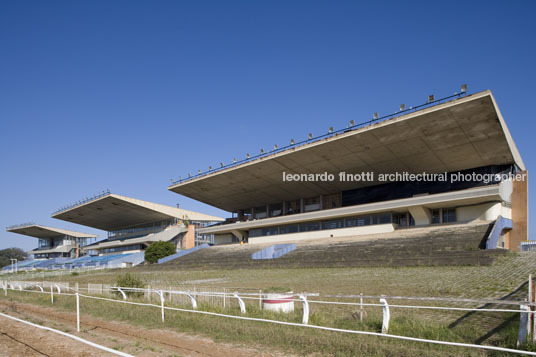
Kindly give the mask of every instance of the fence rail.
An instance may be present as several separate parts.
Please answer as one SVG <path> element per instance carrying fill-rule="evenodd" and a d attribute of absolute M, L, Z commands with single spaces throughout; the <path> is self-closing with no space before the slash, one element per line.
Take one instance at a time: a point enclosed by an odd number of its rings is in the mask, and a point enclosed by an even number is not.
<path fill-rule="evenodd" d="M 530 305 L 535 305 L 529 301 L 512 301 L 481 299 L 462 299 L 419 297 L 412 297 L 373 295 L 327 295 L 321 296 L 317 293 L 288 293 L 290 300 L 302 304 L 302 323 L 252 317 L 247 316 L 247 308 L 245 301 L 258 301 L 260 306 L 264 296 L 263 292 L 245 291 L 240 292 L 225 290 L 177 290 L 161 288 L 133 288 L 100 284 L 97 290 L 94 284 L 88 284 L 87 288 L 81 287 L 77 284 L 73 287 L 66 283 L 11 281 L 0 281 L 0 289 L 4 289 L 4 296 L 8 295 L 8 290 L 42 294 L 49 294 L 53 304 L 55 295 L 72 296 L 76 297 L 77 323 L 78 330 L 80 325 L 80 298 L 97 300 L 116 303 L 153 307 L 160 310 L 162 322 L 165 322 L 166 311 L 175 311 L 223 317 L 227 318 L 262 322 L 274 324 L 316 329 L 335 332 L 375 336 L 419 342 L 454 346 L 532 355 L 536 356 L 536 352 L 494 346 L 436 340 L 388 334 L 391 309 L 425 309 L 482 312 L 509 313 L 520 313 L 520 324 L 518 346 L 525 342 L 527 337 L 530 333 L 530 327 L 531 316 L 535 322 L 536 312 L 530 310 Z M 364 307 L 380 308 L 383 316 L 382 327 L 382 333 L 378 332 L 342 329 L 333 327 L 313 325 L 309 323 L 310 304 L 327 305 L 360 306 L 360 318 L 362 322 Z M 519 305 L 518 309 L 467 307 L 389 304 L 387 299 L 392 300 L 398 299 L 465 304 L 474 303 L 513 305 Z M 213 303 L 217 301 L 224 306 L 234 300 L 240 307 L 240 315 L 234 315 L 209 311 L 199 308 L 199 303 L 205 299 L 213 299 L 208 301 Z M 146 302 L 134 301 L 128 296 L 133 293 L 141 293 Z M 355 301 L 342 301 L 324 300 L 329 297 L 359 299 Z M 374 300 L 379 299 L 378 303 L 365 303 L 363 299 Z M 176 304 L 191 306 L 191 308 L 178 308 Z M 160 304 L 152 303 L 156 299 Z M 316 300 L 309 300 L 313 296 Z"/>

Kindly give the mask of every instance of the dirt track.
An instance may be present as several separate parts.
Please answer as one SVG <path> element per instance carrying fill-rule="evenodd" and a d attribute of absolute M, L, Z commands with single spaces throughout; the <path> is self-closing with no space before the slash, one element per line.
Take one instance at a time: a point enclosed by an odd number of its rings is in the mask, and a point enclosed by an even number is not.
<path fill-rule="evenodd" d="M 53 332 L 43 330 L 0 316 L 0 356 L 73 356 L 95 357 L 113 355 L 67 337 L 59 335 Z"/>
<path fill-rule="evenodd" d="M 137 356 L 168 356 L 172 355 L 189 356 L 272 356 L 253 349 L 218 343 L 206 338 L 182 334 L 169 330 L 148 330 L 122 323 L 111 322 L 86 316 L 83 316 L 80 333 L 76 333 L 75 321 L 77 317 L 73 314 L 59 311 L 45 307 L 27 304 L 0 301 L 0 311 L 6 314 L 76 335 L 87 340 Z M 48 331 L 44 331 L 0 316 L 0 356 L 106 356 L 110 354 L 69 338 Z"/>

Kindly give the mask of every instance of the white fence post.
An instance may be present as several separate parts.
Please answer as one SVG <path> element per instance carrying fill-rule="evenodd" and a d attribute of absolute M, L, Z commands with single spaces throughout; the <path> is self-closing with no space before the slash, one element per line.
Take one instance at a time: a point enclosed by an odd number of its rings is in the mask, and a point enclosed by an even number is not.
<path fill-rule="evenodd" d="M 124 291 L 119 287 L 117 287 L 117 290 L 122 294 L 123 300 L 127 300 L 127 297 Z"/>
<path fill-rule="evenodd" d="M 53 287 L 54 286 L 50 285 L 50 290 L 51 300 L 51 304 L 55 303 L 54 302 L 54 296 Z"/>
<path fill-rule="evenodd" d="M 382 332 L 383 333 L 385 334 L 388 333 L 389 324 L 390 316 L 389 307 L 386 300 L 384 299 L 380 299 L 380 303 L 384 306 L 382 307 L 383 313 Z"/>
<path fill-rule="evenodd" d="M 241 313 L 242 314 L 246 314 L 246 309 L 244 301 L 240 298 L 237 292 L 236 291 L 233 295 L 238 301 L 240 307 Z"/>
<path fill-rule="evenodd" d="M 530 309 L 529 306 L 525 305 L 520 305 L 520 310 L 521 310 L 525 311 L 520 313 L 520 325 L 518 335 L 517 344 L 517 348 L 526 342 L 526 340 L 528 329 L 529 321 L 528 317 Z"/>
<path fill-rule="evenodd" d="M 303 295 L 299 295 L 299 297 L 303 304 L 303 313 L 302 324 L 307 325 L 309 320 L 309 305 L 307 299 L 307 297 Z"/>
<path fill-rule="evenodd" d="M 5 296 L 7 296 L 7 282 L 4 282 L 3 287 Z"/>
<path fill-rule="evenodd" d="M 532 291 L 533 289 L 532 274 L 529 274 L 528 281 L 528 297 L 529 309 L 531 309 L 531 305 L 530 305 L 533 301 Z M 528 316 L 527 327 L 527 335 L 530 336 L 531 332 L 532 323 L 531 322 L 532 314 L 529 314 Z"/>
<path fill-rule="evenodd" d="M 359 313 L 360 319 L 360 323 L 364 322 L 363 321 L 363 293 L 360 293 L 360 315 Z"/>
<path fill-rule="evenodd" d="M 77 290 L 76 295 L 76 303 L 77 321 L 77 331 L 80 332 L 80 311 L 79 294 Z"/>
<path fill-rule="evenodd" d="M 192 308 L 195 310 L 197 310 L 197 302 L 194 296 L 188 292 L 186 294 L 190 299 L 192 304 Z"/>
<path fill-rule="evenodd" d="M 155 290 L 156 293 L 160 296 L 161 302 L 161 315 L 162 321 L 164 324 L 165 320 L 165 311 L 164 304 L 165 300 L 164 293 L 162 290 Z"/>

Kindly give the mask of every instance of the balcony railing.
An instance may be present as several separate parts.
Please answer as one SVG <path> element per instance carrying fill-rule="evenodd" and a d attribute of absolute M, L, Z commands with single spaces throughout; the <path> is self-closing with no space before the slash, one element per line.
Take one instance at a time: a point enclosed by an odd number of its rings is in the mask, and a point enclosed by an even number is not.
<path fill-rule="evenodd" d="M 84 199 L 60 208 L 51 214 L 54 215 L 66 211 L 73 208 L 98 199 L 102 197 L 110 195 L 111 193 L 109 189 L 105 190 L 107 191 L 103 191 L 91 197 L 87 197 Z"/>
<path fill-rule="evenodd" d="M 239 160 L 234 159 L 232 163 L 226 164 L 222 162 L 217 166 L 210 166 L 208 170 L 204 171 L 199 170 L 197 174 L 192 175 L 189 173 L 185 179 L 180 176 L 178 180 L 171 180 L 171 186 L 195 179 L 236 166 L 282 152 L 288 149 L 298 147 L 325 139 L 331 137 L 336 136 L 342 133 L 358 129 L 383 121 L 413 112 L 422 109 L 440 104 L 453 98 L 458 98 L 467 94 L 466 88 L 462 87 L 462 91 L 449 96 L 435 100 L 430 100 L 423 104 L 416 106 L 411 106 L 405 110 L 405 105 L 397 112 L 379 117 L 375 115 L 373 119 L 356 124 L 352 119 L 351 125 L 345 128 L 334 131 L 331 127 L 328 133 L 314 137 L 310 133 L 308 139 L 296 142 L 292 139 L 290 145 L 279 147 L 275 144 L 273 149 L 267 151 L 261 150 L 261 154 L 250 156 L 248 153 L 245 159 Z"/>

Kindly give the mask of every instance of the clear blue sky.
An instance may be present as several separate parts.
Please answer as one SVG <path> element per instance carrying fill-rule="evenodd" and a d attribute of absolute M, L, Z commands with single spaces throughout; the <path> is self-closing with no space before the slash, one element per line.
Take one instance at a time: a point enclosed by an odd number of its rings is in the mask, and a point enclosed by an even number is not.
<path fill-rule="evenodd" d="M 171 178 L 219 164 L 294 139 L 306 138 L 307 133 L 325 133 L 328 127 L 342 128 L 351 120 L 361 121 L 370 118 L 373 112 L 384 114 L 396 111 L 399 104 L 416 105 L 425 102 L 427 95 L 445 96 L 459 90 L 460 83 L 468 83 L 470 93 L 491 88 L 531 175 L 531 186 L 535 184 L 535 159 L 536 29 L 534 1 L 367 2 L 345 1 L 0 1 L 0 248 L 15 246 L 34 249 L 37 240 L 6 232 L 3 227 L 27 221 L 90 232 L 104 233 L 50 218 L 56 208 L 109 188 L 112 192 L 142 199 L 215 214 L 224 213 L 166 190 Z M 535 202 L 531 193 L 531 222 L 534 226 Z"/>

